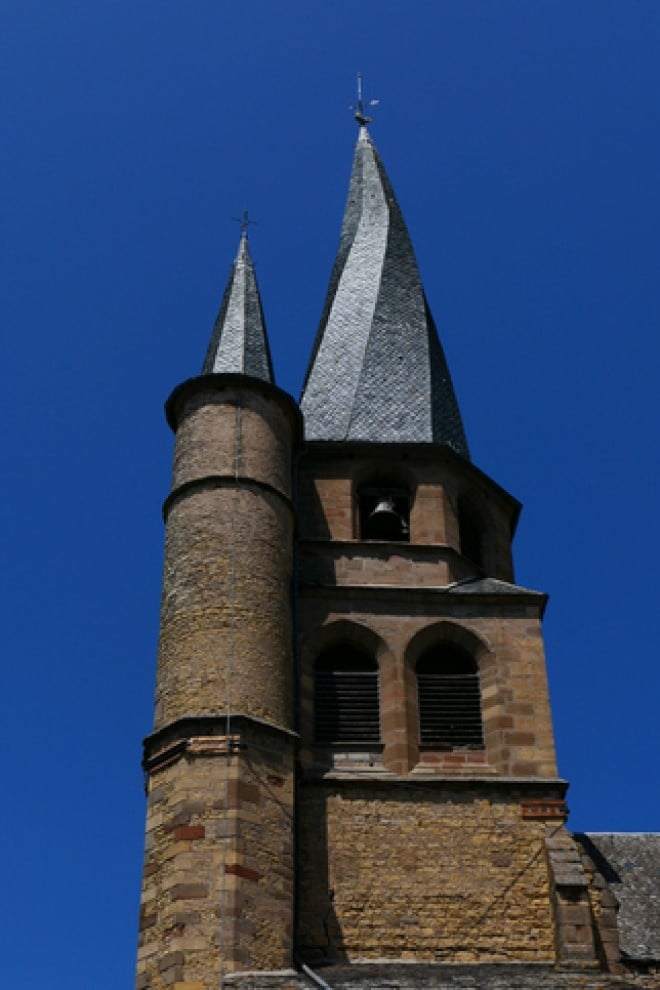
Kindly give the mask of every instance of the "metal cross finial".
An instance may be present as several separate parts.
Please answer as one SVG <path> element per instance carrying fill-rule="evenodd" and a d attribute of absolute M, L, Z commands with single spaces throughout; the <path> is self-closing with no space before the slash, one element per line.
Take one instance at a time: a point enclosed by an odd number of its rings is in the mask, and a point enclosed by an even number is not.
<path fill-rule="evenodd" d="M 254 225 L 257 221 L 250 220 L 248 216 L 248 211 L 244 209 L 240 218 L 236 217 L 231 218 L 233 221 L 239 223 L 242 235 L 247 236 L 247 229 L 250 225 Z"/>
<path fill-rule="evenodd" d="M 354 113 L 355 120 L 363 127 L 373 119 L 365 114 L 365 107 L 362 94 L 362 73 L 358 72 L 356 77 L 357 81 L 357 101 L 356 105 L 351 107 Z M 373 107 L 378 105 L 380 101 L 376 99 L 367 102 L 367 107 Z"/>

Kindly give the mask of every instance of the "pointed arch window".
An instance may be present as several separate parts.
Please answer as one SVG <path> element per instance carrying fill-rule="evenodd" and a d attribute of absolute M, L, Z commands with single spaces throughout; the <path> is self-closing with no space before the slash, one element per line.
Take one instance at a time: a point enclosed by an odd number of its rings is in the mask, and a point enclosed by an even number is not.
<path fill-rule="evenodd" d="M 314 707 L 315 741 L 320 744 L 351 743 L 371 743 L 380 741 L 379 692 L 378 666 L 375 659 L 366 652 L 348 643 L 340 643 L 324 651 L 317 659 L 314 672 Z"/>
<path fill-rule="evenodd" d="M 483 744 L 483 726 L 478 666 L 473 657 L 465 651 L 453 645 L 444 645 L 431 648 L 422 655 L 417 664 L 418 707 L 421 743 L 444 749 L 469 748 L 481 748 Z"/>

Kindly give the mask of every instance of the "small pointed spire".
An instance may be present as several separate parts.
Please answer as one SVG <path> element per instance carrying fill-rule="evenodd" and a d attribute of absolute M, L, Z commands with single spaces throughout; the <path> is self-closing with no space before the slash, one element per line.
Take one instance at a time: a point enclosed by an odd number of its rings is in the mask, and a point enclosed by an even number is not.
<path fill-rule="evenodd" d="M 360 125 L 339 247 L 300 403 L 308 440 L 446 443 L 468 458 L 468 449 L 458 404 L 442 347 L 427 303 L 410 237 L 387 175 L 363 121 Z"/>
<path fill-rule="evenodd" d="M 206 357 L 202 369 L 202 373 L 237 373 L 273 382 L 272 364 L 257 281 L 248 245 L 247 230 L 248 220 L 245 211 L 241 223 L 241 236 L 238 250 L 214 327 Z"/>

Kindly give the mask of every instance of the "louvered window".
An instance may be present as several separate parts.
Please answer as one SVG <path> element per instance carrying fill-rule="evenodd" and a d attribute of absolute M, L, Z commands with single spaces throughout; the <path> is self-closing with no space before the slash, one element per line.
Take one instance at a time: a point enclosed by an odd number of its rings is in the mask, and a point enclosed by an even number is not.
<path fill-rule="evenodd" d="M 468 654 L 454 647 L 440 647 L 429 651 L 421 657 L 417 665 L 418 700 L 421 743 L 448 749 L 467 747 L 478 748 L 483 747 L 483 733 L 479 676 L 476 664 Z"/>
<path fill-rule="evenodd" d="M 320 656 L 315 667 L 314 689 L 315 733 L 316 742 L 323 744 L 379 742 L 380 736 L 378 667 L 375 660 L 367 654 L 348 644 L 333 647 Z"/>

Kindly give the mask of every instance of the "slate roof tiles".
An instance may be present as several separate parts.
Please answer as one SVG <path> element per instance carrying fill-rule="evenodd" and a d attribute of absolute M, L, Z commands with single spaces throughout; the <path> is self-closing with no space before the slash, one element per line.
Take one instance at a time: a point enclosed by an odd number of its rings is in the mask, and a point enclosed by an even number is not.
<path fill-rule="evenodd" d="M 617 920 L 622 957 L 632 960 L 647 960 L 660 961 L 660 833 L 587 833 L 574 836 L 618 900 L 619 908 Z"/>
<path fill-rule="evenodd" d="M 272 364 L 258 286 L 245 232 L 243 232 L 237 253 L 214 327 L 206 357 L 202 369 L 202 374 L 219 373 L 240 373 L 273 383 Z"/>
<path fill-rule="evenodd" d="M 384 167 L 365 127 L 361 127 L 356 149 L 339 246 L 300 404 L 305 418 L 305 435 L 309 440 L 387 442 L 427 442 L 448 444 L 464 456 L 469 456 L 462 421 L 449 371 L 425 296 L 410 237 Z"/>

